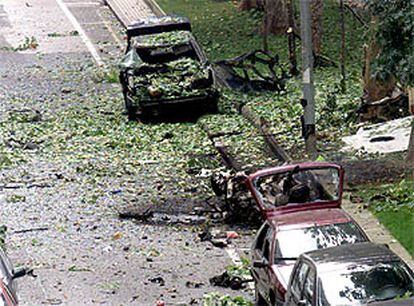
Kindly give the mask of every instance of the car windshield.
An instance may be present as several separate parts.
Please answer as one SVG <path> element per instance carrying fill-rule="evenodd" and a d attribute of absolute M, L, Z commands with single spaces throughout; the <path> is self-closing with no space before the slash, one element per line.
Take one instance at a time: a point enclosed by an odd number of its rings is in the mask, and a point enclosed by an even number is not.
<path fill-rule="evenodd" d="M 364 242 L 367 240 L 358 227 L 354 222 L 348 222 L 344 223 L 332 224 L 327 225 L 296 229 L 288 230 L 283 230 L 277 233 L 277 237 L 276 258 L 287 258 L 292 257 L 294 258 L 305 252 L 316 250 L 339 245 L 353 243 Z"/>
<path fill-rule="evenodd" d="M 388 263 L 381 263 L 373 265 L 356 265 L 348 267 L 346 271 L 338 271 L 334 270 L 327 273 L 322 273 L 319 277 L 320 286 L 319 287 L 319 305 L 333 305 L 364 304 L 371 302 L 389 300 L 401 297 L 406 297 L 413 296 L 414 290 L 414 280 L 413 276 L 402 262 L 390 262 Z"/>
<path fill-rule="evenodd" d="M 255 187 L 259 195 L 265 206 L 269 209 L 293 203 L 303 203 L 339 200 L 340 181 L 339 176 L 339 172 L 337 168 L 330 167 L 318 169 L 300 169 L 299 166 L 292 171 L 274 174 L 258 177 L 254 182 Z"/>

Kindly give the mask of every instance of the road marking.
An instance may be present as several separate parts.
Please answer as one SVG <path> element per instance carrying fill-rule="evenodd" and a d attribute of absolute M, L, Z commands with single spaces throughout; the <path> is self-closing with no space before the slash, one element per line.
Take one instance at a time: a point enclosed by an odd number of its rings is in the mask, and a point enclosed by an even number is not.
<path fill-rule="evenodd" d="M 82 40 L 85 44 L 88 50 L 98 65 L 99 66 L 104 66 L 104 63 L 102 59 L 99 55 L 95 47 L 88 37 L 78 21 L 77 20 L 67 7 L 62 0 L 56 0 L 57 3 L 62 10 L 75 28 L 79 34 Z"/>

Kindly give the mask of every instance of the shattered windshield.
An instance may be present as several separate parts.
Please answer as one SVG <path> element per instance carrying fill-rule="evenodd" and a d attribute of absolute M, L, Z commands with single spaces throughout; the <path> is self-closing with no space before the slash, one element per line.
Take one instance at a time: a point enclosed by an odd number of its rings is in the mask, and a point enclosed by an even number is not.
<path fill-rule="evenodd" d="M 255 180 L 254 184 L 266 208 L 272 208 L 285 205 L 291 203 L 304 203 L 339 200 L 340 181 L 338 169 L 334 168 L 308 169 L 299 169 L 299 167 L 292 171 L 262 176 Z"/>
<path fill-rule="evenodd" d="M 327 225 L 310 227 L 291 230 L 283 230 L 277 233 L 277 237 L 276 258 L 294 258 L 305 252 L 346 244 L 352 244 L 366 241 L 366 239 L 358 227 L 354 222 L 347 222 L 345 223 L 331 224 Z"/>
<path fill-rule="evenodd" d="M 391 300 L 400 297 L 409 297 L 414 295 L 414 277 L 401 262 L 391 262 L 389 263 L 382 263 L 374 265 L 362 265 L 360 264 L 348 267 L 347 271 L 332 271 L 321 274 L 319 278 L 320 284 L 319 305 L 332 305 L 365 304 L 371 302 L 378 301 Z"/>

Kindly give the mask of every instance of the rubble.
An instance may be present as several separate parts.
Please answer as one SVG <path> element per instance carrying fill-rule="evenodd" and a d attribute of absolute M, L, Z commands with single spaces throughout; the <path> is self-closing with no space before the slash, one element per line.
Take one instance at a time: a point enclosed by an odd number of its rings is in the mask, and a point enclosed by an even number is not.
<path fill-rule="evenodd" d="M 342 138 L 346 145 L 341 151 L 363 151 L 369 153 L 389 153 L 407 151 L 411 129 L 411 125 L 414 119 L 414 116 L 413 116 L 392 120 L 388 122 L 365 126 L 360 128 L 355 135 L 349 136 Z"/>

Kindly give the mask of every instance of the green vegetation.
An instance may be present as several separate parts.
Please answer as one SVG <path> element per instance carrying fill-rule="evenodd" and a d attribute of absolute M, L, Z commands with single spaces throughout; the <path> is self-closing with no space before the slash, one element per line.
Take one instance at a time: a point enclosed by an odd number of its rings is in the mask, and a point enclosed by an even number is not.
<path fill-rule="evenodd" d="M 409 252 L 413 257 L 414 255 L 414 182 L 410 180 L 404 180 L 398 183 L 388 184 L 376 186 L 365 186 L 361 187 L 359 193 L 363 200 L 369 204 L 369 209 L 377 216 L 379 220 L 401 243 Z"/>
<path fill-rule="evenodd" d="M 253 302 L 250 301 L 241 296 L 233 297 L 232 297 L 228 295 L 222 295 L 218 293 L 214 292 L 214 293 L 205 294 L 203 298 L 203 306 L 254 306 Z"/>
<path fill-rule="evenodd" d="M 79 195 L 85 203 L 95 203 L 110 190 L 123 187 L 120 202 L 135 202 L 161 205 L 169 199 L 196 199 L 200 197 L 209 197 L 211 193 L 208 179 L 194 178 L 194 174 L 204 168 L 211 169 L 219 166 L 214 149 L 206 135 L 197 125 L 188 123 L 150 125 L 133 122 L 129 122 L 123 112 L 123 99 L 119 88 L 103 82 L 89 84 L 94 90 L 80 96 L 75 93 L 69 93 L 53 101 L 53 107 L 46 105 L 38 111 L 20 111 L 12 110 L 5 112 L 0 124 L 0 138 L 4 141 L 0 142 L 0 169 L 16 167 L 22 163 L 43 162 L 60 165 L 74 174 L 86 188 L 84 193 Z M 67 74 L 70 79 L 82 83 L 83 72 L 74 71 Z M 30 106 L 30 101 L 20 101 L 12 100 L 17 110 L 21 104 Z M 26 148 L 28 143 L 37 144 L 36 152 Z M 108 182 L 110 178 L 118 181 L 117 188 Z M 148 184 L 153 184 L 156 188 L 147 188 Z M 87 71 L 88 75 L 94 71 Z M 138 184 L 134 183 L 139 178 Z"/>
<path fill-rule="evenodd" d="M 414 17 L 413 19 L 414 3 L 410 0 L 390 1 L 378 0 L 369 1 L 369 6 L 373 13 L 376 20 L 374 33 L 377 44 L 382 47 L 379 55 L 376 59 L 374 69 L 376 73 L 381 79 L 386 80 L 393 76 L 397 78 L 403 85 L 414 85 L 414 52 L 412 51 L 414 40 Z"/>
<path fill-rule="evenodd" d="M 168 46 L 175 46 L 184 45 L 188 44 L 192 36 L 190 32 L 186 31 L 175 31 L 171 32 L 165 32 L 157 34 L 148 35 L 142 36 L 137 39 L 134 44 L 136 48 L 152 48 L 150 49 Z"/>
<path fill-rule="evenodd" d="M 363 53 L 362 49 L 364 37 L 363 33 L 364 29 L 348 11 L 346 15 L 347 32 L 346 36 L 347 48 L 347 93 L 341 93 L 340 76 L 338 67 L 321 67 L 316 70 L 315 77 L 317 112 L 317 126 L 319 133 L 320 148 L 321 152 L 330 151 L 336 152 L 340 141 L 340 137 L 355 131 L 355 120 L 354 112 L 358 105 L 362 90 L 360 77 L 362 69 Z M 262 48 L 262 38 L 260 34 L 260 27 L 262 20 L 262 13 L 257 11 L 239 12 L 235 3 L 230 1 L 219 2 L 211 0 L 190 1 L 184 0 L 160 0 L 159 2 L 165 11 L 186 16 L 191 20 L 194 34 L 212 61 L 220 59 L 231 58 L 246 52 Z M 221 102 L 222 109 L 229 110 L 236 104 L 248 104 L 254 112 L 268 120 L 271 124 L 271 128 L 285 148 L 291 151 L 293 155 L 301 151 L 302 145 L 300 115 L 304 112 L 299 102 L 302 95 L 300 78 L 293 78 L 287 81 L 286 90 L 280 93 L 267 93 L 245 94 L 226 92 Z M 339 58 L 340 46 L 339 12 L 337 2 L 332 0 L 325 2 L 325 10 L 323 23 L 324 33 L 322 52 L 335 61 Z M 288 65 L 288 50 L 286 37 L 271 36 L 269 40 L 270 51 L 278 53 L 283 64 Z M 299 44 L 297 56 L 300 61 Z"/>
<path fill-rule="evenodd" d="M 139 67 L 134 72 L 133 83 L 136 94 L 135 96 L 137 104 L 144 103 L 149 100 L 166 99 L 170 99 L 193 96 L 206 95 L 211 91 L 211 82 L 209 78 L 209 70 L 197 61 L 189 58 L 184 58 L 163 64 L 151 64 L 141 63 Z"/>
<path fill-rule="evenodd" d="M 6 51 L 10 51 L 14 52 L 23 51 L 31 49 L 36 49 L 39 45 L 35 37 L 31 36 L 33 37 L 25 37 L 25 38 L 24 42 L 20 44 L 16 47 L 2 47 L 1 49 L 5 50 Z"/>

